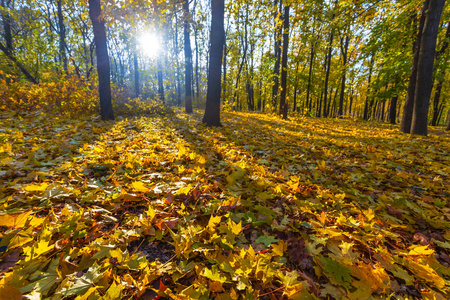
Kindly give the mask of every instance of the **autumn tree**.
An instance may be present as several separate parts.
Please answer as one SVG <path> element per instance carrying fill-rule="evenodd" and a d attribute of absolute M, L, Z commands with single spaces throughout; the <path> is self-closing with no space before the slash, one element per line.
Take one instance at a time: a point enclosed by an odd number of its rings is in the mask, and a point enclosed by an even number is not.
<path fill-rule="evenodd" d="M 419 56 L 417 64 L 417 71 L 416 84 L 414 96 L 414 105 L 411 126 L 411 134 L 427 135 L 428 131 L 427 130 L 429 103 L 432 90 L 433 74 L 433 69 L 435 57 L 436 43 L 441 15 L 446 0 L 429 0 L 428 8 L 426 13 L 426 17 L 421 38 L 420 45 Z"/>
<path fill-rule="evenodd" d="M 190 21 L 189 0 L 184 0 L 183 4 L 184 18 L 184 44 L 185 66 L 185 111 L 189 114 L 193 112 L 192 107 L 192 76 L 193 72 L 192 53 L 190 39 L 190 27 L 189 23 Z"/>
<path fill-rule="evenodd" d="M 287 78 L 288 58 L 289 36 L 289 19 L 290 5 L 284 7 L 284 12 L 283 35 L 283 42 L 282 61 L 281 84 L 280 107 L 280 112 L 284 118 L 282 119 L 287 119 L 288 105 L 286 97 L 287 91 Z"/>
<path fill-rule="evenodd" d="M 210 41 L 210 48 L 208 82 L 207 90 L 206 107 L 203 119 L 202 121 L 208 126 L 221 126 L 220 119 L 220 105 L 221 83 L 221 72 L 223 53 L 223 48 L 225 36 L 224 27 L 224 0 L 212 0 L 211 3 L 212 15 Z"/>
<path fill-rule="evenodd" d="M 99 82 L 99 90 L 100 100 L 101 116 L 102 120 L 114 120 L 114 116 L 111 99 L 110 72 L 110 65 L 107 44 L 105 22 L 101 14 L 101 9 L 100 0 L 89 0 L 89 14 L 92 22 L 96 49 L 97 63 L 97 67 Z"/>

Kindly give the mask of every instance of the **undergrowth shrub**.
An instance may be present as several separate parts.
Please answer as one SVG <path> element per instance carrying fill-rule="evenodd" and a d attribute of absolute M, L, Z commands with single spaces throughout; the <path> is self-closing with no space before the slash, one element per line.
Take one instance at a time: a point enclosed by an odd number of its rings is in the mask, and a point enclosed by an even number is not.
<path fill-rule="evenodd" d="M 39 84 L 18 81 L 13 78 L 6 76 L 1 76 L 0 81 L 0 110 L 9 111 L 31 111 L 40 110 L 49 113 L 53 113 L 73 117 L 81 113 L 84 115 L 97 114 L 99 110 L 98 90 L 90 88 L 90 83 L 77 77 L 62 76 L 56 81 L 46 82 L 44 81 Z"/>
<path fill-rule="evenodd" d="M 169 107 L 164 105 L 160 100 L 156 99 L 152 99 L 144 100 L 140 98 L 135 98 L 133 99 L 121 100 L 117 100 L 113 102 L 114 112 L 118 115 L 130 116 L 141 115 L 160 115 L 165 116 L 173 114 L 173 110 Z"/>
<path fill-rule="evenodd" d="M 90 81 L 73 76 L 67 76 L 61 75 L 59 79 L 49 78 L 46 82 L 44 78 L 41 83 L 37 84 L 20 81 L 13 77 L 5 74 L 0 69 L 0 111 L 28 112 L 39 111 L 51 114 L 55 114 L 63 116 L 74 117 L 81 115 L 98 115 L 100 110 L 98 90 Z M 145 100 L 138 98 L 130 99 L 125 92 L 122 92 L 114 87 L 112 93 L 114 112 L 117 115 L 135 116 L 136 115 L 166 115 L 173 114 L 173 110 L 162 103 L 159 99 Z"/>

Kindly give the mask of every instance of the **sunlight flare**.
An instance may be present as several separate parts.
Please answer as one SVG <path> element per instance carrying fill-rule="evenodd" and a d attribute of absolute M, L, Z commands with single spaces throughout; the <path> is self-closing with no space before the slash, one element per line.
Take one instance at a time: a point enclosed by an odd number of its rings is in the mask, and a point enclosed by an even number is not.
<path fill-rule="evenodd" d="M 144 32 L 137 37 L 138 45 L 139 48 L 146 57 L 148 57 L 152 58 L 156 57 L 161 49 L 160 44 L 160 37 L 156 34 L 152 32 Z"/>

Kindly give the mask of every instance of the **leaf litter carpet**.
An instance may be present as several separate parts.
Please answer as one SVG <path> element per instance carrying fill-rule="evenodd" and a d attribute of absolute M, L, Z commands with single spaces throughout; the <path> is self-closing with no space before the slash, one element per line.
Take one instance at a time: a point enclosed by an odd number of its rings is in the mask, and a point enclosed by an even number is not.
<path fill-rule="evenodd" d="M 102 122 L 92 117 L 76 119 L 56 118 L 37 113 L 19 114 L 1 113 L 0 122 L 0 299 L 135 299 L 386 299 L 450 299 L 450 156 L 450 137 L 441 130 L 432 130 L 429 137 L 412 137 L 400 134 L 395 126 L 350 120 L 295 118 L 284 121 L 275 116 L 252 113 L 223 113 L 223 128 L 207 128 L 200 124 L 201 112 L 189 116 L 179 111 L 159 116 L 120 118 L 115 122 Z"/>

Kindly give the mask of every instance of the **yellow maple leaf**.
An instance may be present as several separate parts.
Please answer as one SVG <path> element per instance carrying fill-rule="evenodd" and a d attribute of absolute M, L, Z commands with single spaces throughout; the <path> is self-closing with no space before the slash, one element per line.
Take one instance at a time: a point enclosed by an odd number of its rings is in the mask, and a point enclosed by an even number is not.
<path fill-rule="evenodd" d="M 17 228 L 23 227 L 26 223 L 31 213 L 31 211 L 17 214 L 7 214 L 0 216 L 0 226 L 3 226 Z"/>
<path fill-rule="evenodd" d="M 430 255 L 434 253 L 434 250 L 432 249 L 428 249 L 428 247 L 427 245 L 423 246 L 417 245 L 419 246 L 414 245 L 409 248 L 411 249 L 408 254 L 411 255 Z"/>
<path fill-rule="evenodd" d="M 221 216 L 211 216 L 211 217 L 208 223 L 208 229 L 211 231 L 215 231 L 215 228 L 218 223 L 220 223 L 221 219 Z"/>
<path fill-rule="evenodd" d="M 278 256 L 283 256 L 283 255 L 287 248 L 287 243 L 281 240 L 279 240 L 277 244 L 273 244 L 271 245 L 273 253 Z"/>
<path fill-rule="evenodd" d="M 230 218 L 228 224 L 228 225 L 231 230 L 233 234 L 237 235 L 241 232 L 242 228 L 242 224 L 241 222 L 237 223 L 234 223 Z"/>
<path fill-rule="evenodd" d="M 413 274 L 430 283 L 439 289 L 443 289 L 444 288 L 446 284 L 444 279 L 438 275 L 436 271 L 428 265 L 421 264 L 412 260 L 408 259 L 404 259 L 404 264 Z"/>
<path fill-rule="evenodd" d="M 140 192 L 146 192 L 150 190 L 144 185 L 145 184 L 139 181 L 136 181 L 131 184 L 134 190 Z"/>
<path fill-rule="evenodd" d="M 25 187 L 24 188 L 25 191 L 35 192 L 36 191 L 45 191 L 48 186 L 48 184 L 46 183 L 43 183 L 39 184 L 34 184 L 28 185 Z"/>

